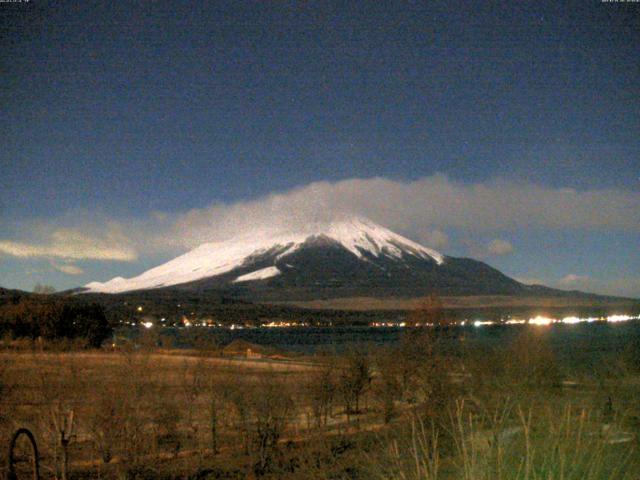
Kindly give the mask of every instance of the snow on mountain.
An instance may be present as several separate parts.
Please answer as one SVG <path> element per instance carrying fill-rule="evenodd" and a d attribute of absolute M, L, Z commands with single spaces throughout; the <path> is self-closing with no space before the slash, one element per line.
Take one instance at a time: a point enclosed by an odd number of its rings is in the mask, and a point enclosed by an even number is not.
<path fill-rule="evenodd" d="M 275 266 L 271 266 L 237 277 L 233 282 L 234 283 L 258 280 L 270 278 L 278 275 L 282 272 Z"/>
<path fill-rule="evenodd" d="M 117 277 L 104 283 L 92 282 L 84 286 L 87 292 L 116 293 L 135 290 L 158 288 L 190 282 L 227 273 L 239 267 L 249 265 L 256 256 L 271 253 L 278 259 L 296 251 L 309 241 L 320 238 L 327 239 L 340 245 L 360 259 L 366 260 L 365 253 L 378 257 L 382 255 L 393 258 L 401 259 L 403 255 L 410 255 L 424 259 L 431 259 L 441 266 L 444 260 L 443 255 L 397 234 L 368 220 L 360 218 L 350 218 L 326 224 L 313 224 L 299 232 L 286 232 L 275 234 L 268 232 L 253 232 L 247 236 L 223 242 L 206 243 L 164 264 L 149 270 L 136 277 L 128 279 Z M 234 282 L 253 281 L 272 277 L 281 273 L 275 266 L 269 266 L 237 277 Z"/>

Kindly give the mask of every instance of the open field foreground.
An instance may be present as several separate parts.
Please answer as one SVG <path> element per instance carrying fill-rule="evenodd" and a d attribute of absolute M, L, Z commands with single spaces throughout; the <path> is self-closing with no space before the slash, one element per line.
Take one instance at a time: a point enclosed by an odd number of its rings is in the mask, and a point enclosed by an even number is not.
<path fill-rule="evenodd" d="M 413 331 L 391 346 L 348 352 L 340 356 L 296 357 L 296 361 L 216 357 L 202 352 L 159 351 L 0 352 L 2 452 L 6 452 L 12 432 L 24 426 L 34 433 L 40 453 L 40 473 L 43 478 L 196 478 L 506 479 L 635 479 L 640 468 L 639 444 L 640 424 L 640 356 L 633 344 L 625 351 L 606 352 L 594 365 L 564 367 L 556 362 L 543 333 L 523 329 L 523 334 L 498 350 L 470 349 L 454 338 L 444 342 L 435 333 Z M 18 478 L 29 478 L 31 453 L 22 439 L 16 449 Z M 2 474 L 7 474 L 8 461 L 3 455 Z"/>

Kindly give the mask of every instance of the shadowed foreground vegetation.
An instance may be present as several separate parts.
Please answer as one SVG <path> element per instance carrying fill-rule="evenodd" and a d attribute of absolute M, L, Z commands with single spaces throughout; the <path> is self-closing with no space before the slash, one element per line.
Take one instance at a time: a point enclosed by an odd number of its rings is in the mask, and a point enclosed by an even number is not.
<path fill-rule="evenodd" d="M 637 344 L 622 352 L 610 351 L 595 364 L 568 367 L 557 364 L 544 329 L 526 328 L 509 344 L 493 350 L 468 345 L 462 331 L 448 327 L 444 318 L 431 315 L 438 328 L 408 329 L 400 341 L 387 347 L 353 349 L 343 354 L 298 358 L 294 361 L 221 357 L 215 348 L 190 351 L 160 350 L 151 346 L 114 351 L 92 350 L 60 353 L 25 349 L 0 353 L 0 427 L 3 447 L 15 429 L 26 426 L 35 434 L 41 454 L 41 474 L 46 478 L 256 478 L 529 479 L 632 479 L 640 469 L 638 436 L 640 429 L 640 375 Z M 29 467 L 24 449 L 21 469 Z"/>
<path fill-rule="evenodd" d="M 45 340 L 49 343 L 70 342 L 77 346 L 84 346 L 98 348 L 112 333 L 112 329 L 106 317 L 103 307 L 96 303 L 88 303 L 82 300 L 44 295 L 17 296 L 0 304 L 0 336 L 7 339 L 16 338 L 23 338 Z"/>

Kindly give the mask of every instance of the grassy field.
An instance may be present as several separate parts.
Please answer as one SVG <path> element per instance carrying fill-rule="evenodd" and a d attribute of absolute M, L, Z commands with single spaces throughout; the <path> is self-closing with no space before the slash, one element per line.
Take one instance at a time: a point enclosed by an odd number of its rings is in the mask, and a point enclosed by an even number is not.
<path fill-rule="evenodd" d="M 3 452 L 13 431 L 24 426 L 34 433 L 40 452 L 41 473 L 44 478 L 326 478 L 463 479 L 635 479 L 640 468 L 638 435 L 640 431 L 640 373 L 635 350 L 606 352 L 597 365 L 565 368 L 556 361 L 543 333 L 523 329 L 523 334 L 497 349 L 478 351 L 444 341 L 436 334 L 415 332 L 389 347 L 322 357 L 296 357 L 295 361 L 220 357 L 211 352 L 147 350 L 58 352 L 25 350 L 0 352 L 0 425 Z M 24 444 L 18 444 L 18 470 L 28 471 L 30 455 Z"/>

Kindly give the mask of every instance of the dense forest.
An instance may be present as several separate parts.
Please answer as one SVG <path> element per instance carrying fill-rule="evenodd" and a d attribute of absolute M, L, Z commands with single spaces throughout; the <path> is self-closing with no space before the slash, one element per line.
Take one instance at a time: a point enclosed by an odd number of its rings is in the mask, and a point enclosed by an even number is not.
<path fill-rule="evenodd" d="M 112 329 L 108 321 L 103 307 L 97 303 L 89 303 L 73 298 L 48 295 L 12 293 L 5 291 L 0 306 L 0 334 L 5 337 L 53 340 L 66 339 L 78 339 L 85 340 L 89 346 L 98 347 L 111 335 Z"/>

